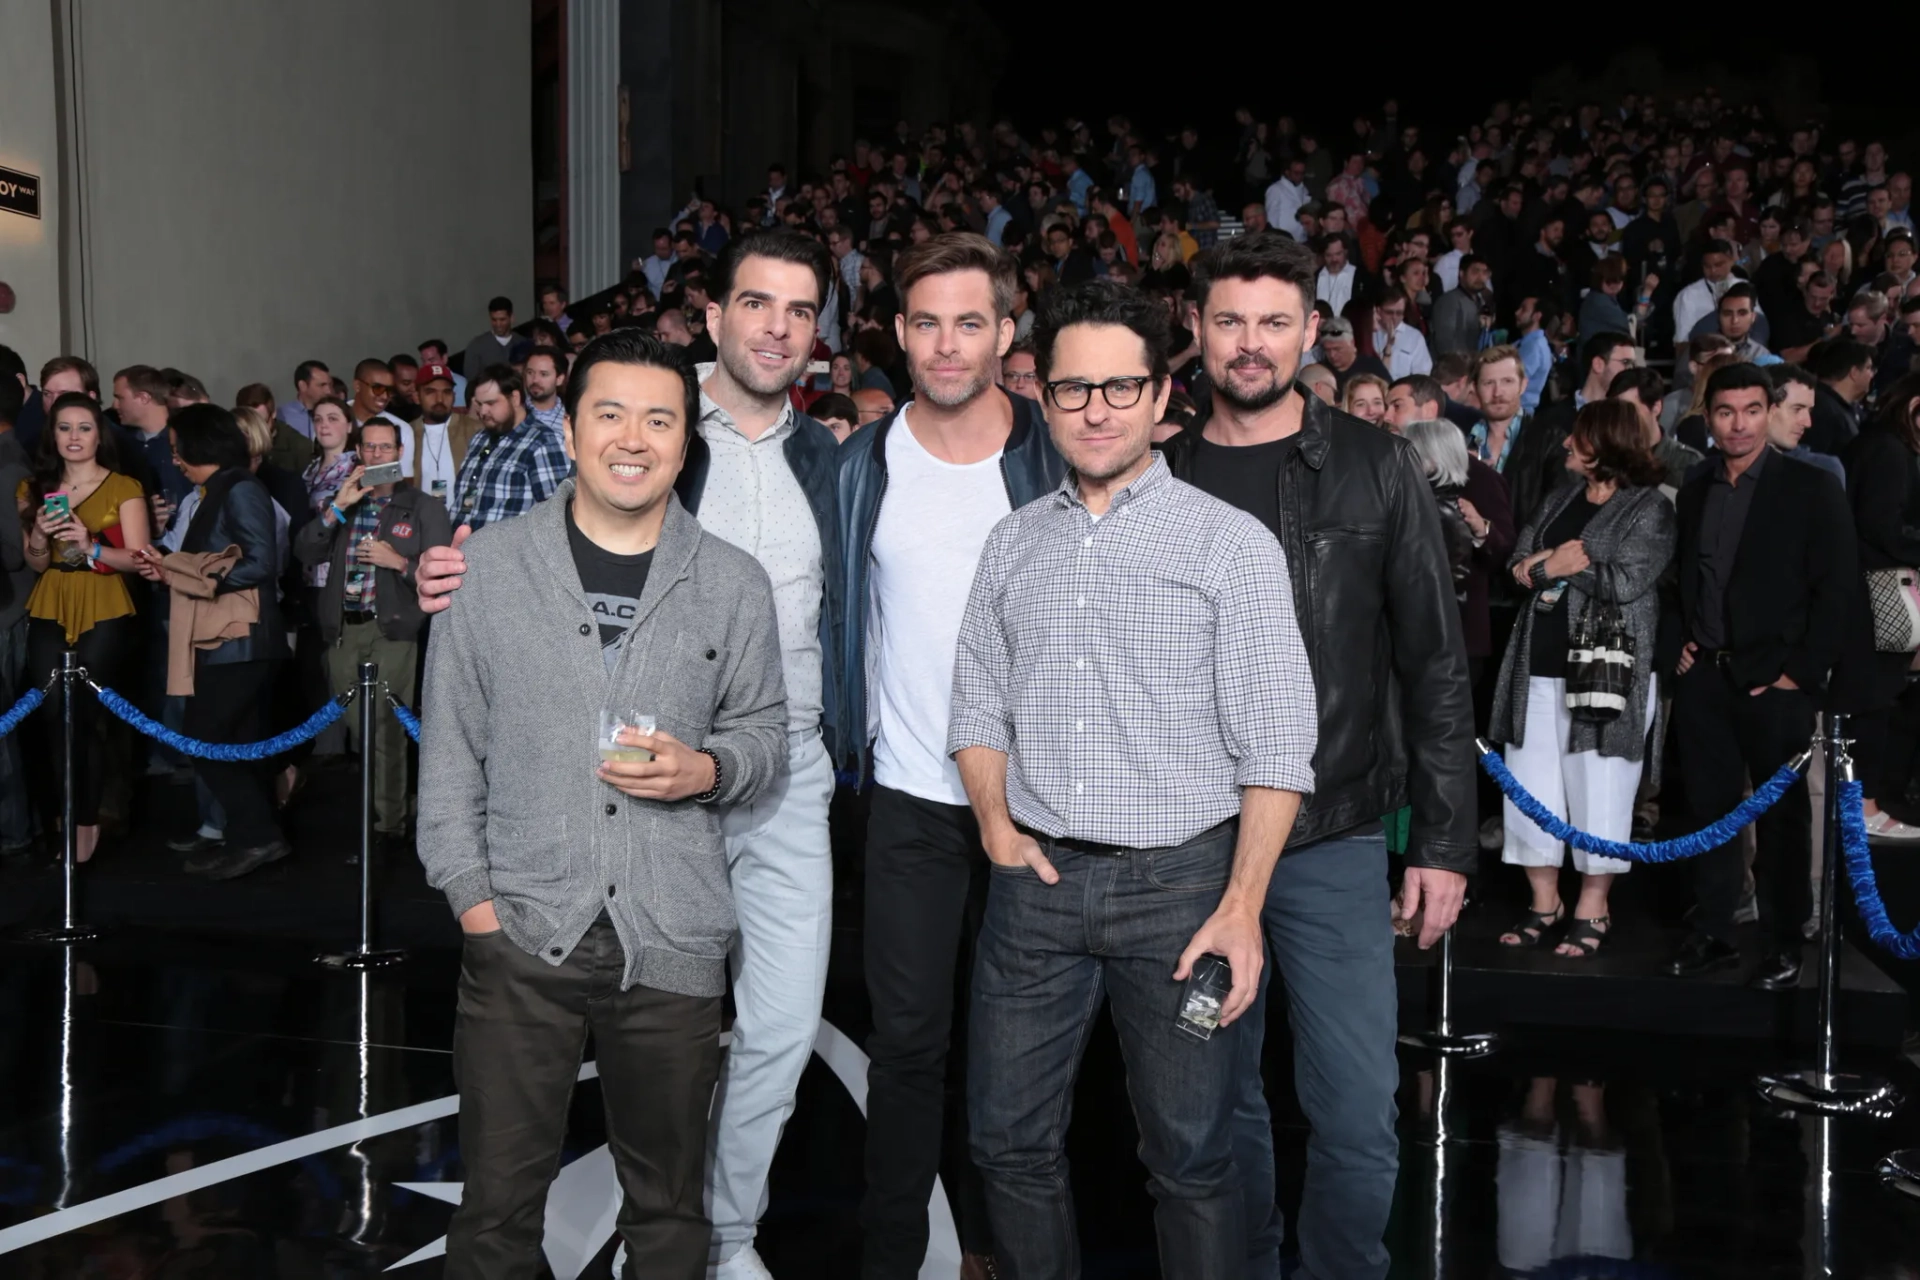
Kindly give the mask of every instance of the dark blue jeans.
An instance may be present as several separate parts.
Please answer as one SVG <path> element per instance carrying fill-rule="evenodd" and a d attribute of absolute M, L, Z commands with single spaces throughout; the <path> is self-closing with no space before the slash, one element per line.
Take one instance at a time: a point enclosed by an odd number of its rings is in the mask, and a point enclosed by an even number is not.
<path fill-rule="evenodd" d="M 1377 1280 L 1387 1274 L 1389 1258 L 1383 1243 L 1397 1178 L 1398 1148 L 1395 1125 L 1397 1002 L 1386 851 L 1383 835 L 1333 839 L 1283 856 L 1275 868 L 1263 917 L 1269 956 L 1258 1001 L 1236 1027 L 1242 1057 L 1233 1151 L 1244 1178 L 1249 1229 L 1248 1280 L 1277 1280 L 1284 1225 L 1276 1205 L 1272 1119 L 1263 1088 L 1261 1067 L 1269 978 L 1283 982 L 1293 1040 L 1296 1092 L 1311 1129 L 1305 1185 L 1296 1229 L 1302 1266 L 1297 1280 Z"/>
<path fill-rule="evenodd" d="M 1110 999 L 1153 1197 L 1162 1273 L 1169 1280 L 1239 1278 L 1245 1267 L 1244 1197 L 1233 1157 L 1232 1120 L 1241 1062 L 1244 1019 L 1202 1041 L 1175 1027 L 1185 985 L 1172 977 L 1181 953 L 1218 904 L 1232 865 L 1235 831 L 1230 824 L 1180 847 L 1115 855 L 1080 853 L 1040 842 L 1062 878 L 1050 887 L 1029 870 L 994 868 L 974 973 L 969 1053 L 970 1143 L 984 1182 L 998 1263 L 1013 1280 L 1072 1280 L 1080 1274 L 1080 1252 L 1063 1150 L 1077 1070 L 1103 997 Z"/>

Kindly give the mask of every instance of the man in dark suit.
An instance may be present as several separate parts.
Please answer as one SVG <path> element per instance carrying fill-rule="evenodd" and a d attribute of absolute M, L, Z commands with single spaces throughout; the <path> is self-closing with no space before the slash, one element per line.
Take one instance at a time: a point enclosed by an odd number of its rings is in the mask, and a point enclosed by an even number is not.
<path fill-rule="evenodd" d="M 1816 452 L 1837 455 L 1859 432 L 1859 406 L 1866 397 L 1876 376 L 1874 348 L 1849 337 L 1837 337 L 1816 343 L 1808 352 L 1806 367 L 1819 382 L 1812 412 L 1812 426 L 1802 443 Z"/>
<path fill-rule="evenodd" d="M 1678 570 L 1684 636 L 1673 703 L 1686 793 L 1696 819 L 1712 822 L 1742 799 L 1743 774 L 1759 784 L 1810 743 L 1817 701 L 1840 651 L 1848 597 L 1857 583 L 1856 545 L 1846 494 L 1830 474 L 1780 456 L 1766 443 L 1772 384 L 1764 369 L 1742 364 L 1720 368 L 1708 379 L 1707 417 L 1719 457 L 1694 472 L 1678 493 Z M 1801 927 L 1810 913 L 1811 811 L 1807 787 L 1796 785 L 1756 823 L 1758 901 L 1768 954 L 1752 985 L 1767 990 L 1791 990 L 1800 980 Z M 1695 929 L 1667 967 L 1675 976 L 1695 976 L 1739 964 L 1732 930 L 1746 875 L 1738 842 L 1729 842 L 1699 857 Z"/>

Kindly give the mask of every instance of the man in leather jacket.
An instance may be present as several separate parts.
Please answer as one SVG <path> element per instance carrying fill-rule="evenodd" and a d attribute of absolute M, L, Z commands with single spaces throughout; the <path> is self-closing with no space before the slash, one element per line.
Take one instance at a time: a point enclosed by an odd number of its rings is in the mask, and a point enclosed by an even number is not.
<path fill-rule="evenodd" d="M 1012 256 L 975 233 L 948 233 L 899 255 L 895 276 L 903 310 L 895 325 L 912 372 L 914 399 L 852 435 L 840 448 L 838 482 L 845 589 L 838 761 L 871 785 L 865 849 L 865 968 L 874 1024 L 865 1046 L 869 1058 L 862 1280 L 909 1280 L 921 1273 L 929 1240 L 928 1203 L 939 1173 L 956 968 L 971 949 L 989 863 L 957 767 L 947 754 L 954 660 L 962 614 L 988 534 L 1006 514 L 1057 489 L 1066 470 L 1037 401 L 1009 394 L 994 382 L 1000 359 L 1013 341 L 1016 266 Z M 965 1254 L 990 1254 L 990 1234 L 963 1188 L 958 1229 Z M 952 1152 L 962 1180 L 978 1181 L 964 1152 Z"/>
<path fill-rule="evenodd" d="M 1453 922 L 1477 858 L 1473 729 L 1467 664 L 1441 529 L 1421 469 L 1406 443 L 1302 393 L 1293 380 L 1319 326 L 1312 309 L 1317 264 L 1310 250 L 1272 233 L 1242 236 L 1196 258 L 1192 290 L 1210 397 L 1191 426 L 1162 446 L 1174 475 L 1261 518 L 1281 540 L 1320 708 L 1315 792 L 1303 807 L 1271 883 L 1263 922 L 1273 963 L 1286 985 L 1300 1101 L 1313 1129 L 1297 1234 L 1304 1276 L 1345 1280 L 1386 1275 L 1388 1258 L 1382 1241 L 1398 1173 L 1395 1119 L 1397 1001 L 1382 815 L 1412 805 L 1410 840 L 1397 913 L 1419 925 L 1419 945 L 1430 947 Z M 1264 1002 L 1245 1018 L 1243 1091 L 1236 1113 L 1236 1159 L 1247 1185 L 1251 1276 L 1275 1277 L 1282 1226 L 1274 1200 L 1271 1120 L 1260 1078 Z"/>

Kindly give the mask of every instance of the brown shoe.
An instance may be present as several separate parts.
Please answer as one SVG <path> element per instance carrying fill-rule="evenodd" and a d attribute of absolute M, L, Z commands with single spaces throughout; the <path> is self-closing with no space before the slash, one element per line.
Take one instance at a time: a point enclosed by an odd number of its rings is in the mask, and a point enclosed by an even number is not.
<path fill-rule="evenodd" d="M 960 1274 L 961 1280 L 999 1280 L 1000 1274 L 993 1256 L 989 1254 L 966 1253 L 963 1258 Z"/>

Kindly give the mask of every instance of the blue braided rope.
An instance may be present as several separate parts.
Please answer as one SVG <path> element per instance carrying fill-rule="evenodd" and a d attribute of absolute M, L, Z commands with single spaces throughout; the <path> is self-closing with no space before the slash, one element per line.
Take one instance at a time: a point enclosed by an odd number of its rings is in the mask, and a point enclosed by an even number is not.
<path fill-rule="evenodd" d="M 41 706 L 44 701 L 44 691 L 38 687 L 30 690 L 3 714 L 0 714 L 0 737 L 10 733 L 21 724 L 28 715 Z"/>
<path fill-rule="evenodd" d="M 1646 863 L 1664 863 L 1698 856 L 1733 839 L 1740 831 L 1773 806 L 1801 777 L 1792 763 L 1783 766 L 1729 814 L 1697 832 L 1663 841 L 1641 844 L 1607 840 L 1577 829 L 1549 810 L 1517 781 L 1499 754 L 1483 750 L 1480 757 L 1483 768 L 1518 809 L 1548 836 L 1588 852 L 1616 859 Z"/>
<path fill-rule="evenodd" d="M 341 718 L 344 711 L 344 699 L 331 699 L 301 725 L 261 742 L 246 744 L 213 744 L 189 738 L 146 716 L 115 691 L 95 685 L 99 700 L 106 709 L 138 731 L 186 755 L 216 761 L 253 761 L 271 758 L 314 738 Z"/>
<path fill-rule="evenodd" d="M 1920 928 L 1904 934 L 1891 923 L 1879 892 L 1871 858 L 1863 808 L 1863 784 L 1857 780 L 1840 783 L 1842 844 L 1847 872 L 1858 913 L 1873 943 L 1894 957 L 1909 960 L 1920 958 Z"/>
<path fill-rule="evenodd" d="M 410 738 L 417 743 L 420 737 L 421 725 L 420 719 L 414 711 L 398 701 L 389 697 L 389 702 L 394 714 Z"/>

